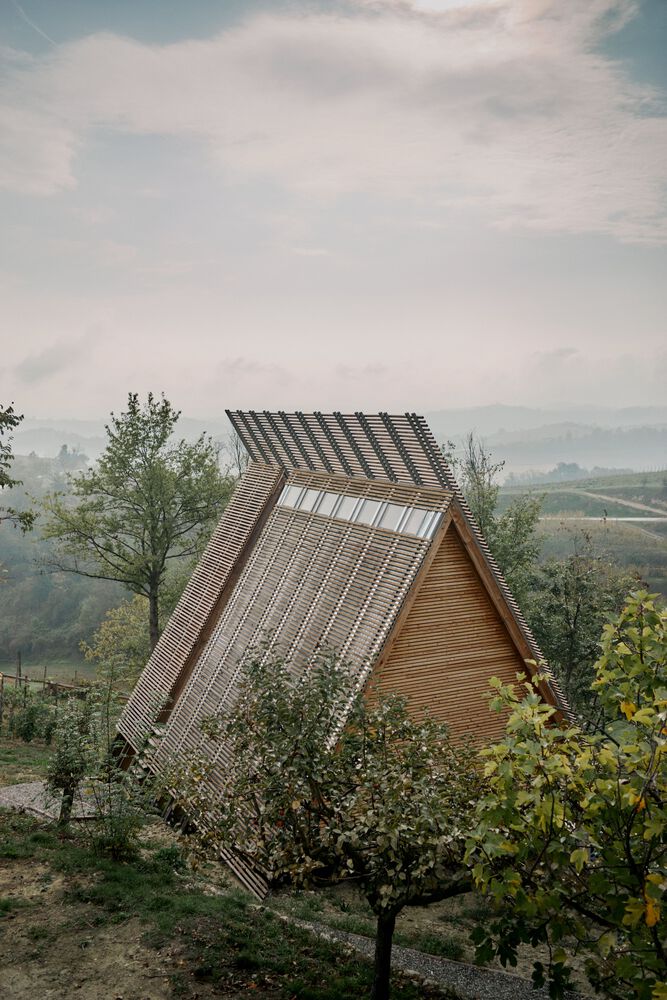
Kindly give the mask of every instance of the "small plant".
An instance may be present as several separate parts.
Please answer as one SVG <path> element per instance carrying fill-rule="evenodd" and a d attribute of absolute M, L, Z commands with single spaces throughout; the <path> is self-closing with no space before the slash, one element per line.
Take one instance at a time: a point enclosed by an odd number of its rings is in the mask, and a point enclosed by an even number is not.
<path fill-rule="evenodd" d="M 70 822 L 75 797 L 85 777 L 94 769 L 95 759 L 95 743 L 92 730 L 93 726 L 91 707 L 87 700 L 83 701 L 76 698 L 69 698 L 61 709 L 56 727 L 56 747 L 49 763 L 47 774 L 47 787 L 50 792 L 63 794 L 58 822 L 59 826 L 67 826 Z"/>
<path fill-rule="evenodd" d="M 115 726 L 120 710 L 118 697 L 111 684 L 89 688 L 85 702 L 71 697 L 64 705 L 56 725 L 56 747 L 47 771 L 47 787 L 53 792 L 63 793 L 59 823 L 63 827 L 69 823 L 76 794 L 83 791 L 82 797 L 88 806 L 89 819 L 84 830 L 94 850 L 118 860 L 124 860 L 137 854 L 138 834 L 151 810 L 152 790 L 139 766 L 127 771 L 120 766 L 114 751 L 116 732 Z"/>
<path fill-rule="evenodd" d="M 125 860 L 136 855 L 138 847 L 138 835 L 152 810 L 153 791 L 152 783 L 142 770 L 139 761 L 129 771 L 121 767 L 115 753 L 116 724 L 120 711 L 119 698 L 110 682 L 104 685 L 93 688 L 90 697 L 95 720 L 95 735 L 97 747 L 97 767 L 94 781 L 90 784 L 89 794 L 94 807 L 94 820 L 89 827 L 93 849 L 116 860 Z"/>
<path fill-rule="evenodd" d="M 7 689 L 3 693 L 3 716 L 6 712 L 7 726 L 7 733 L 11 736 L 16 737 L 27 743 L 40 739 L 50 745 L 54 731 L 56 715 L 55 708 L 42 693 L 35 693 L 27 687 Z"/>

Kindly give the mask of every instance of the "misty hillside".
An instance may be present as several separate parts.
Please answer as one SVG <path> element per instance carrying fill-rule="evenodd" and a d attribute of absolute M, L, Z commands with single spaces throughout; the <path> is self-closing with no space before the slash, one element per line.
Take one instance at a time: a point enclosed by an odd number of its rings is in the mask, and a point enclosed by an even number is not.
<path fill-rule="evenodd" d="M 434 411 L 424 415 L 440 444 L 452 439 L 456 445 L 471 430 L 485 439 L 487 445 L 499 459 L 505 459 L 505 474 L 525 472 L 529 470 L 544 471 L 560 463 L 575 463 L 586 468 L 630 469 L 639 471 L 663 467 L 667 458 L 667 407 L 603 409 L 592 407 L 552 410 L 496 405 L 483 407 Z M 43 420 L 27 417 L 13 438 L 16 454 L 35 454 L 46 457 L 55 457 L 64 443 L 93 460 L 99 456 L 105 442 L 104 421 L 53 419 Z M 180 418 L 177 434 L 190 441 L 205 432 L 224 442 L 232 428 L 223 414 L 210 419 Z"/>

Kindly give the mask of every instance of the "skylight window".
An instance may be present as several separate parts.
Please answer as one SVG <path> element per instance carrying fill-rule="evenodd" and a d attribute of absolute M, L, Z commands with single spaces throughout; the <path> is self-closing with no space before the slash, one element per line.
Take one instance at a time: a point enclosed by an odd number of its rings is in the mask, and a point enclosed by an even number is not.
<path fill-rule="evenodd" d="M 441 512 L 367 498 L 354 497 L 329 491 L 322 491 L 290 485 L 285 487 L 278 501 L 279 506 L 302 511 L 353 523 L 358 523 L 427 539 L 432 538 L 441 520 Z"/>

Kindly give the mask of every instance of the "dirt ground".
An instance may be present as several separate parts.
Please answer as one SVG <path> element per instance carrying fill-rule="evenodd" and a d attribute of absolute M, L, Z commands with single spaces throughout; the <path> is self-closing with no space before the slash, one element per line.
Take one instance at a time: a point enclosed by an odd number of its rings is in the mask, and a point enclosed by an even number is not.
<path fill-rule="evenodd" d="M 136 920 L 118 924 L 96 924 L 88 906 L 69 903 L 64 907 L 64 891 L 72 888 L 72 879 L 65 875 L 53 875 L 47 867 L 32 860 L 14 860 L 0 863 L 0 896 L 15 901 L 16 906 L 6 914 L 0 926 L 0 966 L 2 970 L 2 994 L 10 1000 L 30 1000 L 76 996 L 84 1000 L 164 1000 L 173 996 L 169 975 L 178 959 L 176 955 L 143 947 L 140 943 L 142 928 Z"/>

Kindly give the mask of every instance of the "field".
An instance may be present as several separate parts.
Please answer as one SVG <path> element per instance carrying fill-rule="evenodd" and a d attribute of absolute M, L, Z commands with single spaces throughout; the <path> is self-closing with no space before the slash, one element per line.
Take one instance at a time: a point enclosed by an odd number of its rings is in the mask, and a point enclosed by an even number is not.
<path fill-rule="evenodd" d="M 139 854 L 119 864 L 93 852 L 85 826 L 76 823 L 66 835 L 42 818 L 0 809 L 0 964 L 3 969 L 3 997 L 13 1000 L 34 1000 L 35 995 L 67 999 L 73 994 L 87 1000 L 154 1000 L 258 997 L 275 1000 L 355 1000 L 368 995 L 371 973 L 369 962 L 345 946 L 323 938 L 299 925 L 299 921 L 373 938 L 374 918 L 367 904 L 348 886 L 316 892 L 285 892 L 269 897 L 262 906 L 235 885 L 227 870 L 214 863 L 203 863 L 193 870 L 185 860 L 175 833 L 156 817 L 145 826 Z M 469 935 L 477 921 L 488 919 L 488 906 L 476 895 L 471 894 L 426 908 L 408 908 L 398 918 L 394 943 L 454 961 L 473 962 L 474 952 Z M 50 750 L 43 744 L 0 739 L 0 785 L 43 778 Z M 430 987 L 394 972 L 394 1000 L 460 1000 L 459 993 L 447 987 Z M 529 980 L 533 960 L 544 955 L 526 949 L 515 972 Z"/>
<path fill-rule="evenodd" d="M 22 676 L 41 684 L 46 671 L 46 679 L 66 683 L 75 683 L 81 680 L 93 680 L 95 676 L 95 665 L 84 661 L 74 662 L 70 660 L 61 660 L 47 661 L 43 660 L 39 662 L 23 662 L 21 668 Z M 0 666 L 0 672 L 15 677 L 17 670 L 16 661 L 1 661 Z"/>
<path fill-rule="evenodd" d="M 572 552 L 576 533 L 585 530 L 590 536 L 598 553 L 628 569 L 636 570 L 651 590 L 667 595 L 667 471 L 650 473 L 634 473 L 532 487 L 518 486 L 504 487 L 501 492 L 499 508 L 504 511 L 513 498 L 529 493 L 542 498 L 542 514 L 539 530 L 542 541 L 542 558 L 563 558 Z"/>
<path fill-rule="evenodd" d="M 221 996 L 311 1000 L 344 1000 L 367 995 L 372 974 L 369 962 L 288 922 L 240 891 L 218 865 L 205 865 L 195 874 L 185 863 L 174 832 L 155 817 L 144 830 L 140 855 L 120 864 L 94 853 L 82 825 L 66 835 L 42 818 L 0 810 L 0 966 L 3 970 L 2 996 L 12 1000 L 31 1000 L 42 995 L 66 999 L 73 993 L 85 1000 L 164 1000 L 175 997 L 197 1000 Z M 0 743 L 0 785 L 43 778 L 50 751 L 46 746 L 1 738 Z M 457 997 L 451 992 L 425 989 L 397 975 L 395 993 L 396 1000 L 417 1000 L 421 997 Z"/>

